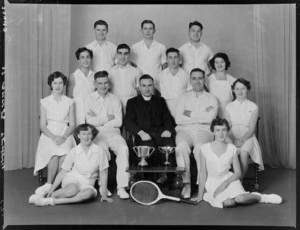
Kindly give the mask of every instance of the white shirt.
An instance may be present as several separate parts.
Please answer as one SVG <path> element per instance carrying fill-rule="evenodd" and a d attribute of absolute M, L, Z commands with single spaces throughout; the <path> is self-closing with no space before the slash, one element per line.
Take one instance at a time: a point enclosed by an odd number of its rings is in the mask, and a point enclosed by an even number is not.
<path fill-rule="evenodd" d="M 88 179 L 96 180 L 98 176 L 99 171 L 100 171 L 109 167 L 108 161 L 106 155 L 101 147 L 97 146 L 93 142 L 87 153 L 85 152 L 80 144 L 71 149 L 67 154 L 61 168 L 67 171 L 71 171 L 81 175 Z"/>
<path fill-rule="evenodd" d="M 117 46 L 112 43 L 108 41 L 105 41 L 101 46 L 96 40 L 86 45 L 86 49 L 87 48 L 93 51 L 93 70 L 96 72 L 105 70 L 108 71 L 115 63 L 116 50 Z"/>
<path fill-rule="evenodd" d="M 157 75 L 157 83 L 156 83 L 159 87 L 162 98 L 163 96 L 166 100 L 170 99 L 174 99 L 177 98 L 188 91 L 189 90 L 191 90 L 191 86 L 189 83 L 189 77 L 188 73 L 181 68 L 179 68 L 179 70 L 174 76 L 171 72 L 169 68 L 166 68 Z"/>
<path fill-rule="evenodd" d="M 258 107 L 256 104 L 248 100 L 243 101 L 242 103 L 237 100 L 232 101 L 234 102 L 229 103 L 226 107 L 227 112 L 229 113 L 231 124 L 233 126 L 237 125 L 241 125 L 247 127 L 249 127 L 252 114 Z"/>
<path fill-rule="evenodd" d="M 101 131 L 106 130 L 110 130 L 112 129 L 121 127 L 122 123 L 122 106 L 119 98 L 116 96 L 108 92 L 106 96 L 104 98 L 97 92 L 99 91 L 96 91 L 92 93 L 85 99 L 84 107 L 85 105 L 85 114 L 87 123 L 94 125 L 97 129 Z M 95 117 L 86 114 L 91 110 L 95 112 L 97 116 Z M 108 121 L 108 114 L 112 114 L 116 117 L 112 120 Z"/>
<path fill-rule="evenodd" d="M 64 95 L 63 94 L 60 101 L 56 101 L 54 98 L 53 93 L 45 98 L 40 100 L 41 103 L 46 110 L 47 112 L 47 123 L 52 122 L 65 123 L 69 123 L 69 114 L 70 108 L 74 101 L 70 98 Z"/>
<path fill-rule="evenodd" d="M 166 48 L 164 45 L 154 40 L 153 41 L 150 47 L 148 48 L 144 41 L 145 40 L 143 40 L 131 46 L 131 53 L 133 62 L 141 69 L 143 75 L 144 74 L 148 74 L 155 79 L 156 79 L 156 75 L 162 70 L 162 66 L 166 61 L 166 53 L 165 55 Z"/>
<path fill-rule="evenodd" d="M 175 120 L 178 127 L 184 127 L 196 129 L 209 131 L 210 124 L 212 120 L 216 117 L 217 113 L 218 107 L 217 99 L 211 94 L 204 91 L 199 94 L 198 97 L 194 91 L 192 91 L 181 95 L 177 104 Z M 184 110 L 192 111 L 190 117 L 183 115 Z M 208 112 L 204 111 L 210 106 L 214 108 Z"/>
<path fill-rule="evenodd" d="M 94 72 L 91 70 L 90 69 L 87 76 L 83 75 L 85 74 L 79 69 L 78 69 L 73 73 L 75 80 L 75 85 L 73 91 L 73 97 L 76 98 L 84 98 L 86 97 L 95 90 L 94 81 Z"/>
<path fill-rule="evenodd" d="M 112 84 L 112 87 L 111 92 L 116 95 L 119 96 L 133 97 L 137 95 L 136 87 L 137 88 L 139 83 L 139 79 L 141 75 L 141 74 L 140 70 L 131 66 L 131 65 L 128 64 L 123 68 L 118 65 L 112 67 L 109 72 L 109 77 Z"/>
<path fill-rule="evenodd" d="M 201 42 L 200 42 L 198 47 L 193 46 L 189 41 L 179 48 L 182 60 L 182 68 L 187 72 L 190 74 L 191 70 L 195 68 L 199 68 L 206 72 L 207 73 L 208 72 L 208 68 L 207 64 L 209 60 L 213 58 L 213 54 L 212 50 L 208 46 Z"/>

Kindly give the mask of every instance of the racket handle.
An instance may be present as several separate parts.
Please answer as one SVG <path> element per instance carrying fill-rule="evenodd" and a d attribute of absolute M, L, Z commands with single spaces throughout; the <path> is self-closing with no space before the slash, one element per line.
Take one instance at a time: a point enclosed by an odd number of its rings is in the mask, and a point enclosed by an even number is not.
<path fill-rule="evenodd" d="M 192 204 L 197 205 L 198 203 L 199 202 L 188 199 L 180 199 L 180 203 L 181 202 Z"/>

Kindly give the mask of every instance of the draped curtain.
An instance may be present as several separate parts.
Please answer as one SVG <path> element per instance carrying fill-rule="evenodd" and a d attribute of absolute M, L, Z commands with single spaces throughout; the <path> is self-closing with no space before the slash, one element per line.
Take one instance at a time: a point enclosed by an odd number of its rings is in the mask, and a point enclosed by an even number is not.
<path fill-rule="evenodd" d="M 47 84 L 47 78 L 49 74 L 55 71 L 60 71 L 68 77 L 69 71 L 69 62 L 71 11 L 70 5 L 56 5 L 10 4 L 6 1 L 7 30 L 5 37 L 5 63 L 6 67 L 5 86 L 5 110 L 6 114 L 5 121 L 5 170 L 9 170 L 33 167 L 35 159 L 35 152 L 40 134 L 39 125 L 39 100 L 51 93 Z"/>
<path fill-rule="evenodd" d="M 264 162 L 268 164 L 272 167 L 296 168 L 296 5 L 280 4 L 254 5 L 253 10 L 254 39 L 255 59 L 255 76 L 258 87 L 256 96 L 260 111 L 261 122 L 259 128 L 259 139 L 262 146 Z"/>

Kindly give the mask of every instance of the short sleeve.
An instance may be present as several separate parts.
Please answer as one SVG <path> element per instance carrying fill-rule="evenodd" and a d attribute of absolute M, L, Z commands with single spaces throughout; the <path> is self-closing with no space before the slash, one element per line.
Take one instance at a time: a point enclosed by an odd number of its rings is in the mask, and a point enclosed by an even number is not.
<path fill-rule="evenodd" d="M 71 171 L 75 161 L 75 152 L 76 154 L 75 148 L 77 147 L 75 147 L 72 149 L 67 153 L 63 163 L 61 167 L 63 169 L 67 171 Z"/>
<path fill-rule="evenodd" d="M 166 47 L 163 45 L 162 44 L 161 51 L 161 64 L 167 63 L 166 62 L 166 52 L 165 54 L 166 50 Z"/>
<path fill-rule="evenodd" d="M 48 108 L 50 105 L 48 98 L 42 98 L 44 99 L 40 99 L 40 102 L 43 107 Z"/>

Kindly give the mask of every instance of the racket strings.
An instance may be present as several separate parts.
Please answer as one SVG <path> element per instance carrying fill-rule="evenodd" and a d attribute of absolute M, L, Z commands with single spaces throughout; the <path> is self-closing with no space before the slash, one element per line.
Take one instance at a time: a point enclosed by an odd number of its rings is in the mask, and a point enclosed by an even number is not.
<path fill-rule="evenodd" d="M 150 203 L 156 200 L 159 194 L 157 188 L 151 184 L 147 183 L 137 183 L 132 189 L 132 196 L 138 201 L 142 203 Z"/>

